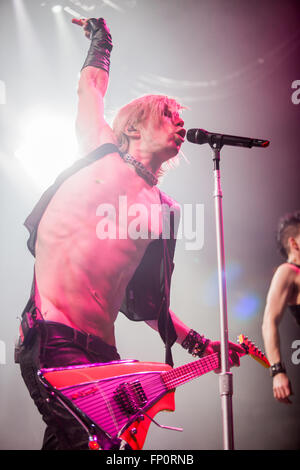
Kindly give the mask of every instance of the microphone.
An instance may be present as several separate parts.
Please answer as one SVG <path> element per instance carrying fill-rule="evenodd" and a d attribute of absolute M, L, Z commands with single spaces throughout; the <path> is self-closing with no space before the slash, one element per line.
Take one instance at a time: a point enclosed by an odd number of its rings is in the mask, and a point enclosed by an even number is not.
<path fill-rule="evenodd" d="M 220 146 L 227 145 L 243 147 L 251 148 L 254 147 L 267 147 L 270 143 L 268 140 L 251 138 L 247 137 L 243 137 L 230 135 L 217 133 L 212 133 L 207 131 L 203 129 L 189 129 L 187 132 L 187 140 L 192 143 L 201 144 L 207 143 L 213 146 L 218 143 Z"/>

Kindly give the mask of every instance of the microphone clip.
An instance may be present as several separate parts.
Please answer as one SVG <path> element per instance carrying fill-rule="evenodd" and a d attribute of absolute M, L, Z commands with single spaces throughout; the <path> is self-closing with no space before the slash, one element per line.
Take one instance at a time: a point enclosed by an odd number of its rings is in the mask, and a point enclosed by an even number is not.
<path fill-rule="evenodd" d="M 214 170 L 219 170 L 220 166 L 220 152 L 224 144 L 223 142 L 222 135 L 220 134 L 215 134 L 214 137 L 214 141 L 208 138 L 208 143 L 212 149 L 213 153 Z"/>

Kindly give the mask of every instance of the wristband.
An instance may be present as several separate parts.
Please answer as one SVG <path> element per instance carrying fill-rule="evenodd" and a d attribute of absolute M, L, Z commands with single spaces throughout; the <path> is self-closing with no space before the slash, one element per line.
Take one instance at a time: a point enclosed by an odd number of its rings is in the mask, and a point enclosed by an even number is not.
<path fill-rule="evenodd" d="M 98 68 L 100 68 L 109 73 L 110 65 L 110 54 L 113 47 L 111 35 L 107 26 L 103 18 L 97 19 L 93 18 L 88 21 L 89 28 L 91 32 L 91 44 L 85 61 L 82 69 L 88 66 L 92 66 Z"/>
<path fill-rule="evenodd" d="M 279 362 L 270 366 L 270 373 L 271 377 L 273 377 L 278 374 L 281 373 L 286 373 L 286 370 L 284 365 L 280 362 Z"/>
<path fill-rule="evenodd" d="M 182 343 L 182 348 L 187 349 L 189 353 L 193 355 L 193 357 L 202 357 L 210 341 L 211 340 L 207 339 L 202 335 L 191 329 L 186 337 Z"/>

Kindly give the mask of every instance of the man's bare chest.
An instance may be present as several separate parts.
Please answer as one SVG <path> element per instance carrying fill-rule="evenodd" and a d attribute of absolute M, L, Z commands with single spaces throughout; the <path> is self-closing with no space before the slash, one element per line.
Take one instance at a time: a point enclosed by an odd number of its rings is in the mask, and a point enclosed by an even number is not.
<path fill-rule="evenodd" d="M 123 193 L 114 195 L 106 201 L 101 202 L 97 206 L 96 211 L 96 215 L 98 219 L 97 224 L 97 234 L 100 239 L 110 237 L 115 239 L 144 240 L 158 239 L 162 231 L 162 207 L 159 198 L 144 192 L 136 194 L 124 191 Z"/>
<path fill-rule="evenodd" d="M 109 240 L 113 242 L 122 241 L 122 249 L 125 248 L 124 240 L 127 240 L 129 250 L 133 244 L 140 246 L 149 244 L 151 240 L 159 238 L 162 231 L 162 208 L 159 190 L 155 187 L 149 187 L 130 169 L 121 161 L 117 160 L 116 168 L 110 168 L 105 165 L 95 166 L 84 171 L 67 181 L 56 195 L 46 211 L 40 225 L 39 234 L 46 242 L 50 233 L 52 241 L 56 238 L 60 240 L 76 236 L 78 244 L 83 237 L 85 247 L 94 249 L 96 244 L 98 249 L 101 249 L 101 242 Z"/>

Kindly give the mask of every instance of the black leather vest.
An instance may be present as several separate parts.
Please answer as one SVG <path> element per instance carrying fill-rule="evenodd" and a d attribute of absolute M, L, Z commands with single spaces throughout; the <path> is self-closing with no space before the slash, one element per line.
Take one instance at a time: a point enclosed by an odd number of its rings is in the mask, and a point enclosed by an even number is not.
<path fill-rule="evenodd" d="M 141 321 L 158 319 L 159 333 L 165 344 L 166 350 L 165 362 L 173 366 L 171 348 L 177 338 L 174 326 L 169 313 L 171 279 L 174 266 L 173 262 L 176 240 L 176 236 L 180 214 L 172 199 L 160 191 L 163 219 L 163 236 L 152 241 L 148 246 L 141 261 L 127 287 L 120 311 L 130 319 L 136 321 Z M 55 181 L 43 194 L 24 223 L 30 234 L 27 244 L 29 250 L 35 257 L 35 247 L 39 223 L 50 201 L 63 182 L 69 177 L 81 169 L 108 154 L 119 152 L 118 148 L 112 144 L 104 144 L 83 158 L 77 161 L 70 167 L 62 172 Z M 34 282 L 30 298 L 25 310 L 30 302 L 34 302 Z"/>

